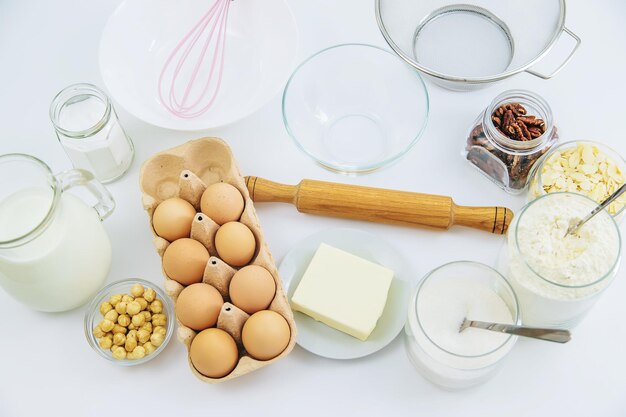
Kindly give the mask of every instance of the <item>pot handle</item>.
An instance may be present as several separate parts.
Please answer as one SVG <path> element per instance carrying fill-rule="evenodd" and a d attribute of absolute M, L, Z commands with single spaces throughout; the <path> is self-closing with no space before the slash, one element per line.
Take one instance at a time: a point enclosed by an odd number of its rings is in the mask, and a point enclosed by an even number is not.
<path fill-rule="evenodd" d="M 576 41 L 576 45 L 575 45 L 570 53 L 564 61 L 553 71 L 547 75 L 530 69 L 526 69 L 525 72 L 526 72 L 543 79 L 549 79 L 553 77 L 567 65 L 572 58 L 574 54 L 579 47 L 581 43 L 581 39 L 579 37 L 566 27 L 564 27 L 561 34 L 565 33 L 572 37 Z"/>
<path fill-rule="evenodd" d="M 65 191 L 70 188 L 78 186 L 83 186 L 96 198 L 97 202 L 93 207 L 102 221 L 106 219 L 113 211 L 115 207 L 115 202 L 112 196 L 102 183 L 97 180 L 90 171 L 78 169 L 72 169 L 60 173 L 55 176 L 62 190 Z"/>

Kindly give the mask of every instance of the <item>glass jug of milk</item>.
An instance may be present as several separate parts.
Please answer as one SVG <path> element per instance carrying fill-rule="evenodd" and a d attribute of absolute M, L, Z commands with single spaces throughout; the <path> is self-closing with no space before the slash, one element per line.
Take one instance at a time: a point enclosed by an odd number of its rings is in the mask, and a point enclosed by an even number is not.
<path fill-rule="evenodd" d="M 54 175 L 46 164 L 31 156 L 19 154 L 0 155 L 0 286 L 18 301 L 34 309 L 49 312 L 66 311 L 82 305 L 101 287 L 109 272 L 111 261 L 111 244 L 101 221 L 112 213 L 115 205 L 111 195 L 89 172 L 81 170 L 70 170 Z M 64 191 L 81 185 L 95 197 L 96 204 L 92 207 L 79 198 Z"/>

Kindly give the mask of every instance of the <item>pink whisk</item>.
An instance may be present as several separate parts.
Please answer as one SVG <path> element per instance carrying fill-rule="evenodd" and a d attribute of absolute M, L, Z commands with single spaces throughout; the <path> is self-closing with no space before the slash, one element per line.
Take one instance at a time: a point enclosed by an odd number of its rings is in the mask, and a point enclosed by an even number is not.
<path fill-rule="evenodd" d="M 180 41 L 166 60 L 159 78 L 158 93 L 160 101 L 167 110 L 174 115 L 183 118 L 192 118 L 202 115 L 213 106 L 221 86 L 224 63 L 224 55 L 226 39 L 226 27 L 230 0 L 216 0 L 210 9 Z"/>

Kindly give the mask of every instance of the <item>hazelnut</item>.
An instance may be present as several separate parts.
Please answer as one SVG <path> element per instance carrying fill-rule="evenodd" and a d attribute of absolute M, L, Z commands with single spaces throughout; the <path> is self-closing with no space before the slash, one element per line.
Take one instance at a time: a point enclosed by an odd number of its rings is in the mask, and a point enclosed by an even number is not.
<path fill-rule="evenodd" d="M 137 345 L 137 339 L 134 337 L 127 336 L 126 338 L 125 345 L 125 350 L 128 352 L 132 352 L 135 348 Z"/>
<path fill-rule="evenodd" d="M 115 306 L 121 301 L 122 297 L 122 295 L 120 294 L 115 294 L 110 297 L 109 302 L 113 307 L 117 307 Z"/>
<path fill-rule="evenodd" d="M 105 301 L 101 303 L 99 308 L 100 312 L 103 316 L 108 312 L 113 309 L 113 305 L 112 307 L 111 303 Z"/>
<path fill-rule="evenodd" d="M 165 314 L 153 314 L 152 317 L 152 322 L 153 326 L 162 326 L 166 325 L 167 321 Z"/>
<path fill-rule="evenodd" d="M 115 346 L 112 350 L 112 356 L 116 359 L 125 359 L 127 355 L 127 353 L 124 347 L 120 346 Z"/>
<path fill-rule="evenodd" d="M 143 346 L 146 352 L 146 354 L 150 354 L 154 352 L 156 349 L 152 343 L 148 341 L 149 342 L 144 343 Z"/>
<path fill-rule="evenodd" d="M 100 347 L 103 349 L 107 350 L 110 349 L 113 343 L 111 338 L 107 337 L 102 337 L 104 338 L 100 338 L 98 342 Z"/>
<path fill-rule="evenodd" d="M 155 299 L 150 305 L 150 311 L 153 313 L 161 313 L 163 310 L 163 305 L 161 301 L 162 300 Z"/>
<path fill-rule="evenodd" d="M 124 336 L 127 332 L 127 328 L 118 324 L 115 324 L 113 329 L 112 331 L 113 335 L 118 334 L 124 334 Z"/>
<path fill-rule="evenodd" d="M 148 307 L 148 303 L 144 298 L 141 297 L 137 298 L 136 297 L 135 302 L 136 302 L 140 304 L 141 308 L 142 311 L 147 309 L 146 308 Z"/>
<path fill-rule="evenodd" d="M 150 322 L 152 319 L 152 314 L 148 311 L 142 311 L 141 314 L 143 314 L 145 321 L 146 322 Z"/>
<path fill-rule="evenodd" d="M 100 338 L 104 336 L 105 332 L 101 329 L 100 325 L 98 325 L 94 327 L 93 334 L 96 338 Z"/>
<path fill-rule="evenodd" d="M 156 293 L 154 289 L 150 288 L 146 288 L 144 291 L 143 298 L 149 303 L 153 302 L 156 298 Z"/>
<path fill-rule="evenodd" d="M 100 323 L 99 325 L 100 329 L 104 332 L 108 332 L 112 330 L 114 326 L 114 324 L 111 320 L 105 319 L 103 319 Z"/>
<path fill-rule="evenodd" d="M 144 357 L 145 357 L 146 353 L 145 348 L 142 346 L 136 346 L 127 356 L 128 359 L 140 359 Z"/>
<path fill-rule="evenodd" d="M 130 292 L 132 296 L 136 298 L 142 296 L 144 292 L 144 286 L 138 283 L 133 285 Z"/>
<path fill-rule="evenodd" d="M 150 337 L 150 341 L 154 347 L 158 347 L 164 342 L 165 336 L 164 334 L 160 333 L 153 333 Z"/>
<path fill-rule="evenodd" d="M 143 315 L 141 314 L 137 314 L 133 316 L 131 320 L 132 324 L 135 328 L 139 328 L 145 323 L 145 319 Z"/>
<path fill-rule="evenodd" d="M 123 314 L 118 317 L 118 323 L 119 325 L 124 327 L 128 327 L 131 322 L 131 320 L 129 316 L 125 314 Z"/>
<path fill-rule="evenodd" d="M 111 321 L 115 323 L 117 321 L 119 314 L 116 310 L 111 309 L 111 310 L 107 312 L 104 316 L 104 318 Z"/>
<path fill-rule="evenodd" d="M 121 315 L 126 314 L 127 307 L 127 303 L 123 301 L 121 301 L 115 306 L 115 310 Z"/>
<path fill-rule="evenodd" d="M 140 343 L 143 344 L 149 341 L 151 335 L 148 331 L 140 329 L 137 333 L 137 338 Z"/>
<path fill-rule="evenodd" d="M 113 339 L 112 341 L 114 345 L 121 346 L 125 345 L 126 340 L 126 336 L 124 334 L 120 333 L 116 333 L 115 335 L 114 333 Z"/>
<path fill-rule="evenodd" d="M 131 301 L 133 302 L 128 303 L 126 307 L 126 313 L 131 316 L 133 316 L 137 314 L 141 311 L 141 305 L 137 302 L 135 301 Z"/>

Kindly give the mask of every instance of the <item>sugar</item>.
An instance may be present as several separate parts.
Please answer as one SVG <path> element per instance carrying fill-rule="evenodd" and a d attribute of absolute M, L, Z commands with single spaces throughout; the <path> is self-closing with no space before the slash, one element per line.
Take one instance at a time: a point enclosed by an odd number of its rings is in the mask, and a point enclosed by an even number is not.
<path fill-rule="evenodd" d="M 507 305 L 499 295 L 486 285 L 479 285 L 475 282 L 461 279 L 453 280 L 434 280 L 421 290 L 417 306 L 419 321 L 425 334 L 436 344 L 441 348 L 456 355 L 471 356 L 483 355 L 496 349 L 506 341 L 509 335 L 478 329 L 469 328 L 459 333 L 460 326 L 464 318 L 475 320 L 503 323 L 513 323 L 513 318 Z M 477 361 L 485 361 L 478 357 Z M 490 358 L 488 362 L 494 361 Z"/>

